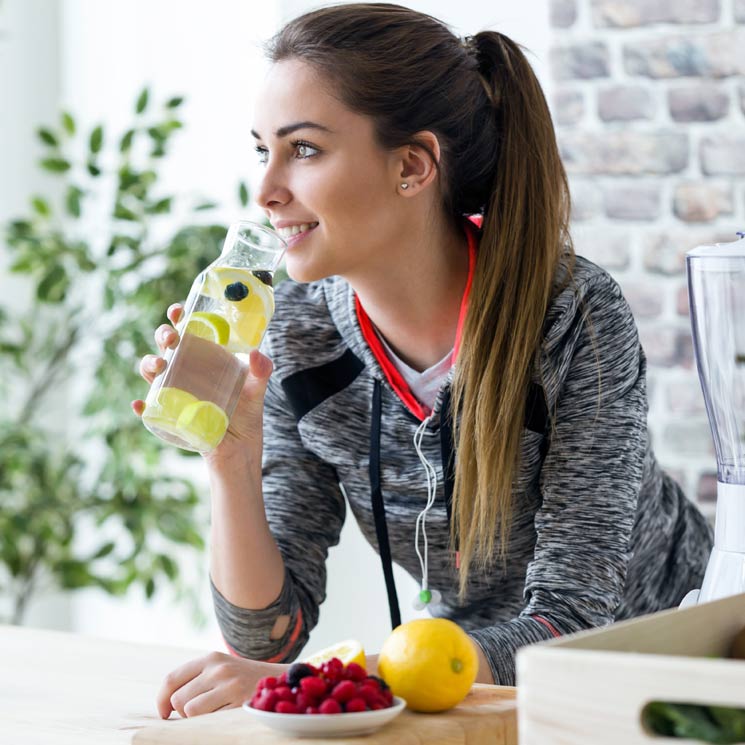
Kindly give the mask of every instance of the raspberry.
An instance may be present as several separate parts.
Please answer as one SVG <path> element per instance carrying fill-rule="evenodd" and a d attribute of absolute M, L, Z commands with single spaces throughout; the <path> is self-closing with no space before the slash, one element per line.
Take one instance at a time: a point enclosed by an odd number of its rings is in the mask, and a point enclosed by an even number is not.
<path fill-rule="evenodd" d="M 338 683 L 333 689 L 331 693 L 331 697 L 340 703 L 344 703 L 355 697 L 357 694 L 357 688 L 353 681 L 346 680 Z"/>
<path fill-rule="evenodd" d="M 292 701 L 294 698 L 293 694 L 290 688 L 286 686 L 279 686 L 272 691 L 277 695 L 277 699 L 281 701 Z"/>
<path fill-rule="evenodd" d="M 344 671 L 344 666 L 340 659 L 334 657 L 322 664 L 322 672 L 326 677 L 340 679 Z"/>
<path fill-rule="evenodd" d="M 290 701 L 279 701 L 276 706 L 274 710 L 278 713 L 289 714 L 296 714 L 300 713 L 300 711 L 296 704 Z"/>
<path fill-rule="evenodd" d="M 308 707 L 313 706 L 316 702 L 316 698 L 300 691 L 295 698 L 295 702 L 301 712 L 305 711 Z"/>
<path fill-rule="evenodd" d="M 269 690 L 265 689 L 261 693 L 255 706 L 255 708 L 265 711 L 274 711 L 276 706 L 280 701 L 276 691 L 274 690 Z"/>
<path fill-rule="evenodd" d="M 379 702 L 384 703 L 380 690 L 372 685 L 366 683 L 358 687 L 358 694 L 370 707 L 374 703 Z"/>
<path fill-rule="evenodd" d="M 367 676 L 363 682 L 363 685 L 370 687 L 372 687 L 377 691 L 382 690 L 379 681 L 379 679 L 373 676 Z"/>
<path fill-rule="evenodd" d="M 387 705 L 387 706 L 391 706 L 393 703 L 393 695 L 390 689 L 386 689 L 381 694 L 383 698 Z"/>
<path fill-rule="evenodd" d="M 303 693 L 316 698 L 320 698 L 326 694 L 327 690 L 327 685 L 325 681 L 318 677 L 305 677 L 300 682 L 300 688 Z"/>
<path fill-rule="evenodd" d="M 256 690 L 259 691 L 265 689 L 274 689 L 277 685 L 277 678 L 272 676 L 268 676 L 260 679 L 257 684 Z"/>
<path fill-rule="evenodd" d="M 371 710 L 375 711 L 387 708 L 390 708 L 381 702 L 376 702 L 370 706 Z"/>
<path fill-rule="evenodd" d="M 318 707 L 314 706 L 310 706 L 306 708 L 305 713 L 306 714 L 319 714 L 320 712 Z"/>
<path fill-rule="evenodd" d="M 364 700 L 360 697 L 354 697 L 348 701 L 345 705 L 345 712 L 361 712 L 366 710 L 366 704 Z"/>
<path fill-rule="evenodd" d="M 342 712 L 341 704 L 333 698 L 329 698 L 324 700 L 319 707 L 319 712 L 322 714 L 338 714 Z"/>
<path fill-rule="evenodd" d="M 287 672 L 282 672 L 278 678 L 277 679 L 277 685 L 287 685 L 288 680 L 287 677 Z"/>
<path fill-rule="evenodd" d="M 346 679 L 358 682 L 363 681 L 367 676 L 365 669 L 360 665 L 356 663 L 349 663 L 345 670 L 345 675 Z"/>
<path fill-rule="evenodd" d="M 306 677 L 314 675 L 313 669 L 309 665 L 302 663 L 294 663 L 289 668 L 287 672 L 287 683 L 292 687 L 298 686 L 301 680 Z"/>

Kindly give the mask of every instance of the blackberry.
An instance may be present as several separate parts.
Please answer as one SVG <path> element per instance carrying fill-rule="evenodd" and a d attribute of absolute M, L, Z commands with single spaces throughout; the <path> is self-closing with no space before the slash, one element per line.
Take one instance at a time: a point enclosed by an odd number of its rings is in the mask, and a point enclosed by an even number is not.
<path fill-rule="evenodd" d="M 367 678 L 375 680 L 379 685 L 382 692 L 389 689 L 388 684 L 380 677 L 373 675 L 368 675 Z"/>
<path fill-rule="evenodd" d="M 302 663 L 293 663 L 287 671 L 287 682 L 290 687 L 294 687 L 299 685 L 301 679 L 314 675 L 313 669 L 309 665 Z"/>
<path fill-rule="evenodd" d="M 225 289 L 224 294 L 227 300 L 236 302 L 245 299 L 249 293 L 248 287 L 243 282 L 236 282 L 226 286 Z"/>
<path fill-rule="evenodd" d="M 252 274 L 263 283 L 271 287 L 273 286 L 273 278 L 271 273 L 266 271 L 253 271 Z"/>

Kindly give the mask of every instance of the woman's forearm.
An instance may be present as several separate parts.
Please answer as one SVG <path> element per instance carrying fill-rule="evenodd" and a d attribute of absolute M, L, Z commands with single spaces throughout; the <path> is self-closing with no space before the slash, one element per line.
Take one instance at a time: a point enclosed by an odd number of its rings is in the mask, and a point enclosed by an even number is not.
<path fill-rule="evenodd" d="M 247 450 L 231 454 L 229 458 L 212 459 L 209 464 L 212 513 L 211 518 L 211 552 L 210 567 L 212 581 L 219 592 L 234 605 L 250 609 L 262 609 L 270 605 L 280 594 L 284 580 L 284 564 L 276 542 L 271 534 L 265 514 L 261 483 L 261 455 Z"/>

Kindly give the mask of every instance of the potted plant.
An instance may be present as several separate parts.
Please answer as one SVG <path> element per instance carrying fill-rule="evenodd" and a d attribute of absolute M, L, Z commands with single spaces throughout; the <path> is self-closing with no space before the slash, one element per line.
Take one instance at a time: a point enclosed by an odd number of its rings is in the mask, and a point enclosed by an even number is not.
<path fill-rule="evenodd" d="M 161 190 L 158 172 L 175 133 L 183 126 L 178 114 L 183 100 L 177 96 L 154 108 L 147 87 L 138 95 L 131 127 L 114 141 L 100 124 L 83 133 L 72 115 L 63 111 L 58 127 L 41 127 L 37 133 L 45 153 L 38 164 L 59 183 L 56 199 L 33 195 L 28 216 L 8 222 L 4 235 L 11 272 L 26 277 L 34 296 L 22 311 L 0 298 L 0 399 L 8 402 L 0 410 L 0 595 L 9 607 L 6 621 L 22 623 L 30 598 L 46 589 L 96 587 L 117 596 L 138 584 L 150 599 L 160 584 L 168 584 L 183 595 L 181 564 L 185 546 L 201 552 L 207 513 L 193 484 L 172 466 L 181 457 L 147 432 L 130 410 L 129 401 L 142 396 L 145 384 L 136 372 L 138 358 L 153 349 L 152 330 L 165 320 L 166 304 L 186 296 L 192 280 L 219 252 L 227 226 L 203 219 L 215 205 L 209 201 L 189 202 Z M 161 237 L 177 206 L 185 216 L 178 228 Z M 239 184 L 239 200 L 244 207 L 249 203 L 246 185 Z"/>

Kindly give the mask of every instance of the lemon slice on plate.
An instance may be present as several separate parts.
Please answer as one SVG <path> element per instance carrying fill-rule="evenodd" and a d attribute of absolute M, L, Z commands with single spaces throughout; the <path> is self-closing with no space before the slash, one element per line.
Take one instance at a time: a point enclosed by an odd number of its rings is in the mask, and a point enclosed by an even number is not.
<path fill-rule="evenodd" d="M 244 352 L 259 346 L 266 327 L 274 312 L 274 296 L 273 287 L 260 279 L 251 270 L 232 267 L 216 267 L 208 272 L 202 292 L 209 297 L 220 302 L 231 329 L 230 339 L 227 347 L 230 352 Z"/>
<path fill-rule="evenodd" d="M 318 666 L 332 658 L 337 657 L 345 666 L 353 662 L 359 664 L 361 667 L 366 668 L 366 661 L 364 649 L 361 643 L 356 640 L 345 640 L 323 649 L 310 656 L 306 657 L 302 661 L 311 665 Z"/>
<path fill-rule="evenodd" d="M 196 401 L 183 408 L 176 423 L 177 434 L 200 451 L 209 451 L 218 445 L 224 436 L 228 426 L 229 420 L 224 410 L 210 401 Z"/>
<path fill-rule="evenodd" d="M 216 313 L 197 311 L 192 314 L 183 332 L 189 334 L 214 342 L 222 346 L 227 346 L 230 335 L 230 325 L 224 318 Z"/>
<path fill-rule="evenodd" d="M 147 404 L 143 416 L 143 420 L 159 428 L 172 431 L 181 413 L 185 407 L 199 401 L 194 395 L 182 389 L 174 387 L 163 387 L 157 393 L 154 401 Z"/>

